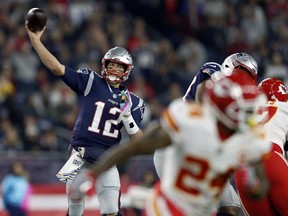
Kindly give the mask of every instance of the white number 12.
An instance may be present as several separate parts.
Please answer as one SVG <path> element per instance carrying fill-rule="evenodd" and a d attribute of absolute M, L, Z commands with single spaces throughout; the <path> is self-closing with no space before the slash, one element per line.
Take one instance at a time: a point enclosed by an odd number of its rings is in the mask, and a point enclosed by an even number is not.
<path fill-rule="evenodd" d="M 105 103 L 99 101 L 95 103 L 96 107 L 96 109 L 91 126 L 88 127 L 88 130 L 92 132 L 99 133 L 101 133 L 101 130 L 99 129 L 99 125 L 101 121 L 102 116 L 105 105 Z M 110 119 L 105 121 L 104 129 L 102 133 L 105 136 L 116 138 L 118 136 L 119 132 L 120 131 L 116 129 L 112 131 L 111 130 L 112 123 L 114 125 L 120 124 L 118 123 L 121 121 L 117 120 L 119 119 L 115 120 Z M 115 115 L 118 113 L 122 112 L 121 111 L 119 108 L 115 107 L 111 109 L 110 109 L 109 113 Z"/>

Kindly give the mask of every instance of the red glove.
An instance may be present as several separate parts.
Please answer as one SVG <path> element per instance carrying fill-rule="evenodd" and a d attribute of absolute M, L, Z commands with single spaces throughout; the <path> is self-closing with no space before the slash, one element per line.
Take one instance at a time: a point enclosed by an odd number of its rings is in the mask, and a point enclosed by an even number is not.
<path fill-rule="evenodd" d="M 237 179 L 238 184 L 237 185 L 238 189 L 242 191 L 246 191 L 248 194 L 249 195 L 257 194 L 259 192 L 261 185 L 261 183 L 259 179 L 256 175 L 255 170 L 251 167 L 247 166 L 243 166 L 237 170 L 235 174 L 235 176 Z"/>

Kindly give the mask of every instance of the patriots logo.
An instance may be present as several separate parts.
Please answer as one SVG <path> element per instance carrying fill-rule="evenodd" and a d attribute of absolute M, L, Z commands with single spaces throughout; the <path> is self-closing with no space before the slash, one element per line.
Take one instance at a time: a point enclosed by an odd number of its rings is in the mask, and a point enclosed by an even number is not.
<path fill-rule="evenodd" d="M 89 72 L 89 70 L 87 69 L 79 69 L 78 68 L 77 73 L 88 74 Z"/>
<path fill-rule="evenodd" d="M 110 99 L 107 100 L 114 105 L 116 105 L 117 107 L 118 104 L 119 103 Z"/>
<path fill-rule="evenodd" d="M 246 55 L 243 53 L 237 53 L 236 56 L 236 58 L 244 57 Z"/>
<path fill-rule="evenodd" d="M 248 58 L 247 54 L 243 53 L 237 53 L 236 55 L 236 59 L 235 60 L 239 58 L 241 58 L 245 61 L 248 61 L 249 58 Z"/>
<path fill-rule="evenodd" d="M 202 72 L 210 75 L 211 76 L 213 72 L 211 72 L 209 68 L 206 68 L 202 70 Z"/>
<path fill-rule="evenodd" d="M 201 71 L 203 72 L 201 73 L 205 73 L 211 76 L 213 74 L 216 72 L 221 70 L 221 68 L 216 64 L 208 63 L 210 64 L 207 64 L 203 66 Z"/>

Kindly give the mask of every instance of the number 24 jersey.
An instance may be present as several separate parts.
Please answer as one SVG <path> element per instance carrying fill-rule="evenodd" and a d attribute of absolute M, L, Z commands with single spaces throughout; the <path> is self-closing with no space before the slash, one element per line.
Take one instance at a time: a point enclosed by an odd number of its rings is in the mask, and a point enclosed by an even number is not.
<path fill-rule="evenodd" d="M 205 215 L 209 215 L 213 210 L 219 199 L 219 197 L 232 172 L 242 164 L 248 163 L 259 160 L 270 152 L 271 144 L 267 138 L 265 131 L 260 127 L 244 133 L 237 132 L 223 142 L 220 138 L 216 124 L 216 120 L 205 106 L 189 102 L 183 102 L 179 99 L 171 103 L 161 120 L 162 124 L 170 136 L 173 143 L 165 152 L 163 170 L 163 175 L 161 182 L 160 189 L 167 199 L 171 201 L 188 215 Z"/>

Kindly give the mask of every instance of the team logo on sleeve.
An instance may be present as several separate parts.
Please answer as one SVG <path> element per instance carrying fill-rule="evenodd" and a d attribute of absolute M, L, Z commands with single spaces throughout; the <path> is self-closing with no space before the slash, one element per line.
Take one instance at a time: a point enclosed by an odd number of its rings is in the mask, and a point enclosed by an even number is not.
<path fill-rule="evenodd" d="M 211 76 L 213 74 L 216 72 L 222 71 L 221 70 L 221 66 L 217 63 L 211 62 L 207 62 L 209 63 L 206 63 L 201 67 L 200 71 L 203 73 L 205 73 Z"/>
<path fill-rule="evenodd" d="M 87 69 L 79 69 L 78 68 L 77 73 L 88 74 L 89 74 L 89 70 Z"/>

